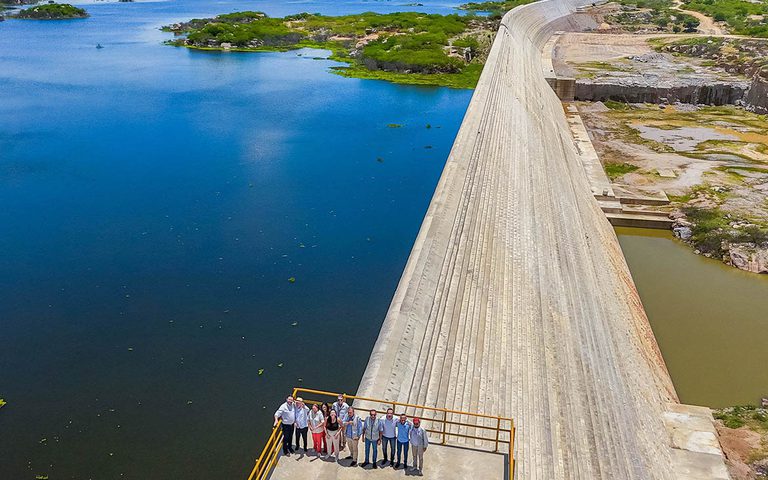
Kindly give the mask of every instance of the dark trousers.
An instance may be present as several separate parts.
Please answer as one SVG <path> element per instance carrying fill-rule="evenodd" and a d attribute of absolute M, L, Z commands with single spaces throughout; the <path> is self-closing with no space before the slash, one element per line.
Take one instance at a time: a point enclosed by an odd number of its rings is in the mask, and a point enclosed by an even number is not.
<path fill-rule="evenodd" d="M 288 424 L 282 423 L 282 432 L 283 436 L 282 447 L 284 454 L 288 454 L 292 449 L 292 445 L 291 443 L 293 438 L 294 428 L 294 424 Z"/>
<path fill-rule="evenodd" d="M 390 438 L 382 436 L 382 445 L 383 457 L 384 461 L 388 460 L 394 462 L 395 456 L 395 448 L 396 438 L 394 437 Z M 387 451 L 389 450 L 389 456 Z"/>
<path fill-rule="evenodd" d="M 403 442 L 397 441 L 397 463 L 401 463 L 401 450 L 404 455 L 402 464 L 407 468 L 407 462 L 409 446 L 409 442 Z"/>
<path fill-rule="evenodd" d="M 370 456 L 369 455 L 371 448 L 373 452 L 372 457 L 373 464 L 377 462 L 378 446 L 377 440 L 371 440 L 365 439 L 365 464 L 369 463 Z"/>
<path fill-rule="evenodd" d="M 300 443 L 300 439 L 303 440 L 304 447 L 303 447 L 305 451 L 307 448 L 307 441 L 308 427 L 300 428 L 296 427 L 296 447 L 297 451 L 300 447 L 299 448 Z"/>

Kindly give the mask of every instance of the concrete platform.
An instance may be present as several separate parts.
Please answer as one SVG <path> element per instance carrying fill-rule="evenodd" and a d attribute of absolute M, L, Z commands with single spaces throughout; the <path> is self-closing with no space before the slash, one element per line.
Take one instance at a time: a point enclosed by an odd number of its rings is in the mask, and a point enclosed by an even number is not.
<path fill-rule="evenodd" d="M 350 466 L 351 460 L 345 460 L 343 456 L 349 455 L 346 450 L 338 464 L 334 460 L 328 460 L 318 457 L 312 449 L 306 454 L 295 454 L 289 457 L 280 456 L 276 469 L 269 478 L 273 480 L 363 480 L 387 480 L 409 478 L 419 478 L 439 480 L 456 479 L 505 480 L 505 468 L 508 460 L 506 455 L 446 446 L 430 445 L 424 456 L 425 465 L 423 476 L 419 477 L 414 472 L 386 467 L 375 469 Z M 361 441 L 359 463 L 364 460 L 364 446 Z M 381 450 L 378 457 L 381 459 Z"/>

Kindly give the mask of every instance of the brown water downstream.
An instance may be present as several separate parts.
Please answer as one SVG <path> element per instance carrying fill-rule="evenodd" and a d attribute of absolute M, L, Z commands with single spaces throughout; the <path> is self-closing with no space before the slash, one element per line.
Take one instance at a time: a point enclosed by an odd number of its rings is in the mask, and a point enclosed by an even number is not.
<path fill-rule="evenodd" d="M 747 273 L 695 254 L 689 247 L 674 239 L 669 231 L 617 227 L 618 237 L 679 396 L 681 402 L 715 407 L 758 402 L 761 396 L 768 396 L 768 276 Z"/>

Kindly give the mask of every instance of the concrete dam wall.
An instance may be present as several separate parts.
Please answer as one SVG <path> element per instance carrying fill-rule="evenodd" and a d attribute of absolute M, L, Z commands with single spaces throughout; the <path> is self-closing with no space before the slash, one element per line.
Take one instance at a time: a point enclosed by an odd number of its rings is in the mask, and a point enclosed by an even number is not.
<path fill-rule="evenodd" d="M 514 417 L 519 430 L 516 444 L 517 478 L 530 480 L 585 479 L 675 479 L 669 436 L 661 419 L 669 403 L 676 404 L 676 395 L 616 237 L 594 198 L 576 151 L 560 101 L 542 76 L 541 50 L 552 33 L 561 28 L 581 2 L 571 0 L 546 0 L 516 8 L 505 16 L 439 182 L 367 366 L 358 394 L 375 398 Z"/>

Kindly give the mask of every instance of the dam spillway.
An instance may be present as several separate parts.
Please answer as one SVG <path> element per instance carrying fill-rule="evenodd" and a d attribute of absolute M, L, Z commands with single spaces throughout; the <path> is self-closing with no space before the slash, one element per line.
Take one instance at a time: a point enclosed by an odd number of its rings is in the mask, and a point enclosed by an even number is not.
<path fill-rule="evenodd" d="M 568 16 L 585 2 L 546 0 L 516 8 L 505 16 L 435 192 L 362 379 L 358 395 L 408 403 L 513 417 L 518 427 L 516 479 L 680 479 L 664 415 L 678 400 L 615 234 L 594 199 L 568 127 L 562 105 L 542 75 L 541 50 L 553 32 L 567 28 Z"/>

